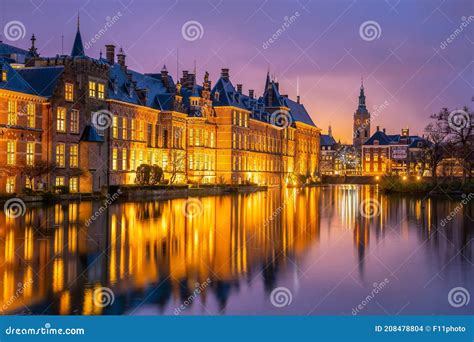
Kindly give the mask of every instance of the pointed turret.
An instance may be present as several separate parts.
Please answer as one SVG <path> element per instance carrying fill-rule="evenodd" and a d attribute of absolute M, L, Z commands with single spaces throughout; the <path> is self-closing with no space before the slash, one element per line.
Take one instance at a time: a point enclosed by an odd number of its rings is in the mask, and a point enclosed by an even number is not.
<path fill-rule="evenodd" d="M 36 39 L 34 34 L 32 34 L 31 41 L 31 46 L 29 50 L 30 53 L 32 57 L 39 57 L 39 55 L 37 51 L 37 47 L 36 49 L 35 44 Z"/>
<path fill-rule="evenodd" d="M 359 108 L 361 108 L 365 109 L 366 107 L 366 101 L 364 90 L 363 79 L 361 79 L 361 83 L 359 99 Z"/>
<path fill-rule="evenodd" d="M 80 18 L 78 13 L 77 22 L 77 30 L 75 38 L 72 49 L 71 54 L 72 57 L 81 56 L 85 56 L 84 48 L 80 31 Z"/>

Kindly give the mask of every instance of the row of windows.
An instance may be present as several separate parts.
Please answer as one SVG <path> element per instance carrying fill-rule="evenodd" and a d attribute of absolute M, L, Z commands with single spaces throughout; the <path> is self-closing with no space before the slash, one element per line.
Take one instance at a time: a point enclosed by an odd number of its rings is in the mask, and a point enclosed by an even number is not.
<path fill-rule="evenodd" d="M 248 116 L 247 114 L 243 112 L 233 111 L 232 116 L 232 124 L 236 126 L 247 127 L 248 127 Z"/>
<path fill-rule="evenodd" d="M 64 168 L 66 165 L 66 144 L 64 143 L 58 143 L 56 146 L 55 154 L 56 166 L 60 168 Z M 69 147 L 69 167 L 73 168 L 77 168 L 79 165 L 79 149 L 78 144 L 70 144 Z"/>
<path fill-rule="evenodd" d="M 249 137 L 247 134 L 237 133 L 232 133 L 232 147 L 235 149 L 247 149 L 259 151 L 272 152 L 281 152 L 281 148 L 279 144 L 278 145 L 279 140 L 268 136 L 259 135 L 251 134 Z"/>
<path fill-rule="evenodd" d="M 105 99 L 105 85 L 102 83 L 93 81 L 89 81 L 89 88 L 88 86 L 89 97 L 94 98 L 101 99 L 101 100 Z"/>
<path fill-rule="evenodd" d="M 17 142 L 13 140 L 9 140 L 8 142 L 7 140 L 7 165 L 11 166 L 16 165 L 17 159 Z M 34 142 L 27 142 L 26 145 L 26 165 L 31 166 L 33 166 L 35 161 L 35 149 L 36 143 Z"/>
<path fill-rule="evenodd" d="M 18 125 L 18 117 L 21 115 L 26 115 L 27 119 L 27 128 L 35 128 L 36 110 L 36 106 L 34 103 L 30 102 L 26 104 L 26 110 L 22 110 L 22 114 L 18 112 L 18 102 L 15 100 L 8 100 L 7 124 L 11 126 L 15 126 Z M 27 113 L 23 113 L 23 111 L 26 112 Z"/>
<path fill-rule="evenodd" d="M 6 182 L 6 192 L 9 193 L 13 193 L 15 192 L 16 182 L 16 177 L 14 176 L 10 176 L 12 177 L 7 177 Z M 79 191 L 79 177 L 70 177 L 69 180 L 69 191 L 74 193 Z M 65 177 L 63 176 L 56 176 L 55 179 L 55 186 L 63 186 L 66 184 L 65 181 Z M 33 189 L 34 185 L 30 183 L 29 179 L 27 179 L 25 184 L 26 188 L 28 188 Z"/>
<path fill-rule="evenodd" d="M 67 131 L 66 123 L 67 121 L 67 111 L 65 107 L 57 107 L 56 122 L 56 128 L 57 132 L 62 133 L 66 133 Z M 75 109 L 72 109 L 70 113 L 69 128 L 69 132 L 72 133 L 79 133 L 79 111 Z"/>
<path fill-rule="evenodd" d="M 205 171 L 215 170 L 215 158 L 206 154 L 198 154 L 194 155 L 190 154 L 188 158 L 189 169 L 192 170 L 207 170 Z"/>
<path fill-rule="evenodd" d="M 211 148 L 215 147 L 215 137 L 214 132 L 210 132 L 206 130 L 200 129 L 196 129 L 190 128 L 189 131 L 189 146 L 200 146 L 211 147 Z"/>
<path fill-rule="evenodd" d="M 282 165 L 280 161 L 266 158 L 257 158 L 253 157 L 253 158 L 245 156 L 232 156 L 232 170 L 237 171 L 260 171 L 279 172 L 283 171 Z"/>

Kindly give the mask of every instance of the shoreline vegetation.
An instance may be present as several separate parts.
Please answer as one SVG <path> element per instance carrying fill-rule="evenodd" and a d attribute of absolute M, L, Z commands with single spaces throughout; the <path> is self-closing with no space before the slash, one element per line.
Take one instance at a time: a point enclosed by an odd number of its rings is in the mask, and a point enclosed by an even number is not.
<path fill-rule="evenodd" d="M 470 193 L 474 193 L 474 180 L 467 179 L 463 182 L 461 179 L 455 178 L 439 178 L 435 179 L 431 178 L 390 176 L 384 176 L 380 178 L 379 185 L 381 191 L 388 194 L 393 193 L 419 194 L 436 195 L 446 194 L 451 195 L 460 195 Z"/>

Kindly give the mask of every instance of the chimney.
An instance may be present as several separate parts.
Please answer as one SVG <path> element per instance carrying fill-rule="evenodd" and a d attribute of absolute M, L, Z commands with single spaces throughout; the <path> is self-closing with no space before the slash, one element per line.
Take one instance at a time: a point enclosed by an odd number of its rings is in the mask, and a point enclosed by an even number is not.
<path fill-rule="evenodd" d="M 163 84 L 167 89 L 169 85 L 168 73 L 168 69 L 167 71 L 166 65 L 164 65 L 161 71 L 161 79 Z"/>
<path fill-rule="evenodd" d="M 227 68 L 222 68 L 221 71 L 221 78 L 226 79 L 224 80 L 229 80 L 229 69 Z"/>
<path fill-rule="evenodd" d="M 299 105 L 300 101 L 300 95 L 297 95 L 297 102 Z"/>
<path fill-rule="evenodd" d="M 249 89 L 249 97 L 253 99 L 254 97 L 254 90 L 253 89 Z"/>
<path fill-rule="evenodd" d="M 383 129 L 383 133 L 385 134 L 386 133 L 386 129 L 384 127 Z"/>
<path fill-rule="evenodd" d="M 118 63 L 121 67 L 126 69 L 125 59 L 126 55 L 124 53 L 122 48 L 120 48 L 119 53 L 117 55 L 117 61 Z"/>
<path fill-rule="evenodd" d="M 381 129 L 380 128 L 379 126 L 376 126 L 376 130 L 377 132 Z"/>
<path fill-rule="evenodd" d="M 242 94 L 242 89 L 243 85 L 241 84 L 237 84 L 237 92 L 241 94 Z"/>
<path fill-rule="evenodd" d="M 114 64 L 115 62 L 115 45 L 110 44 L 105 46 L 106 48 L 106 58 L 109 64 Z"/>

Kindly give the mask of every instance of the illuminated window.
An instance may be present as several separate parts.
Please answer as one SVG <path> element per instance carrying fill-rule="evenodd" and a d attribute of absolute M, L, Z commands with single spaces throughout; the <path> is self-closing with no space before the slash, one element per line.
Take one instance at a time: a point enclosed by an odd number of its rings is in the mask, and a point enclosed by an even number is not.
<path fill-rule="evenodd" d="M 63 143 L 58 143 L 56 146 L 56 166 L 59 167 L 65 167 L 65 144 Z"/>
<path fill-rule="evenodd" d="M 65 178 L 62 176 L 57 176 L 55 179 L 55 186 L 64 186 L 65 182 Z"/>
<path fill-rule="evenodd" d="M 374 154 L 374 162 L 378 162 L 378 154 Z"/>
<path fill-rule="evenodd" d="M 113 117 L 112 126 L 112 135 L 114 139 L 118 139 L 118 118 L 115 114 Z"/>
<path fill-rule="evenodd" d="M 366 163 L 365 167 L 366 165 L 366 172 L 370 172 L 370 164 Z"/>
<path fill-rule="evenodd" d="M 89 97 L 94 97 L 92 98 L 96 97 L 96 82 L 90 81 L 89 82 Z"/>
<path fill-rule="evenodd" d="M 15 165 L 16 163 L 16 141 L 11 141 L 11 140 L 7 142 L 7 165 Z"/>
<path fill-rule="evenodd" d="M 140 120 L 139 123 L 139 139 L 140 141 L 144 141 L 145 140 L 144 135 L 144 121 Z"/>
<path fill-rule="evenodd" d="M 131 121 L 131 140 L 136 140 L 136 121 L 137 120 L 133 119 Z"/>
<path fill-rule="evenodd" d="M 70 166 L 71 168 L 75 168 L 78 167 L 78 145 L 76 144 L 71 144 L 70 147 Z"/>
<path fill-rule="evenodd" d="M 124 149 L 122 151 L 122 170 L 127 170 L 127 151 L 128 150 Z"/>
<path fill-rule="evenodd" d="M 71 133 L 79 133 L 79 111 L 75 109 L 74 108 L 71 112 L 70 125 L 70 129 Z"/>
<path fill-rule="evenodd" d="M 112 168 L 113 170 L 117 170 L 117 164 L 118 152 L 117 148 L 113 148 L 112 153 Z"/>
<path fill-rule="evenodd" d="M 73 192 L 78 192 L 78 184 L 79 182 L 78 177 L 71 177 L 69 180 L 69 191 L 75 193 Z"/>
<path fill-rule="evenodd" d="M 126 140 L 128 138 L 127 133 L 127 119 L 128 118 L 124 117 L 122 119 L 122 139 Z"/>
<path fill-rule="evenodd" d="M 68 101 L 73 101 L 74 99 L 74 94 L 73 96 L 74 88 L 72 83 L 65 83 L 65 100 Z"/>
<path fill-rule="evenodd" d="M 136 154 L 135 150 L 131 150 L 130 163 L 130 168 L 131 170 L 135 170 L 136 164 L 135 165 L 136 161 L 135 158 Z"/>
<path fill-rule="evenodd" d="M 138 153 L 138 165 L 142 165 L 143 163 L 144 156 L 143 151 L 144 150 L 139 150 Z"/>
<path fill-rule="evenodd" d="M 168 156 L 167 154 L 163 154 L 162 159 L 162 163 L 163 169 L 166 169 L 168 165 Z"/>
<path fill-rule="evenodd" d="M 189 145 L 192 146 L 194 145 L 194 129 L 191 128 L 189 131 Z"/>
<path fill-rule="evenodd" d="M 65 123 L 66 117 L 66 108 L 62 107 L 58 107 L 57 110 L 57 117 L 56 115 L 57 123 L 57 131 L 60 132 L 65 133 L 66 131 L 66 127 Z"/>
<path fill-rule="evenodd" d="M 31 128 L 35 128 L 35 121 L 36 111 L 36 107 L 34 103 L 30 102 L 27 106 L 27 126 Z"/>
<path fill-rule="evenodd" d="M 200 141 L 201 129 L 196 129 L 195 139 L 194 144 L 195 142 L 195 146 L 200 146 Z"/>
<path fill-rule="evenodd" d="M 6 186 L 6 192 L 9 193 L 14 193 L 15 191 L 15 177 L 7 177 Z"/>
<path fill-rule="evenodd" d="M 193 162 L 193 155 L 189 155 L 189 169 L 192 170 L 193 170 L 194 167 Z"/>
<path fill-rule="evenodd" d="M 378 172 L 378 164 L 374 164 L 374 172 Z"/>
<path fill-rule="evenodd" d="M 100 99 L 104 99 L 105 97 L 105 85 L 101 83 L 98 83 L 97 94 L 97 98 Z"/>
<path fill-rule="evenodd" d="M 7 72 L 6 70 L 2 70 L 2 82 L 6 82 L 7 80 Z"/>
<path fill-rule="evenodd" d="M 8 125 L 9 125 L 13 126 L 17 124 L 17 102 L 14 100 L 8 100 Z"/>
<path fill-rule="evenodd" d="M 26 164 L 30 166 L 34 165 L 35 144 L 34 142 L 33 142 L 28 142 L 26 146 Z"/>
<path fill-rule="evenodd" d="M 215 142 L 214 137 L 214 132 L 211 132 L 210 135 L 210 147 L 214 147 Z"/>

